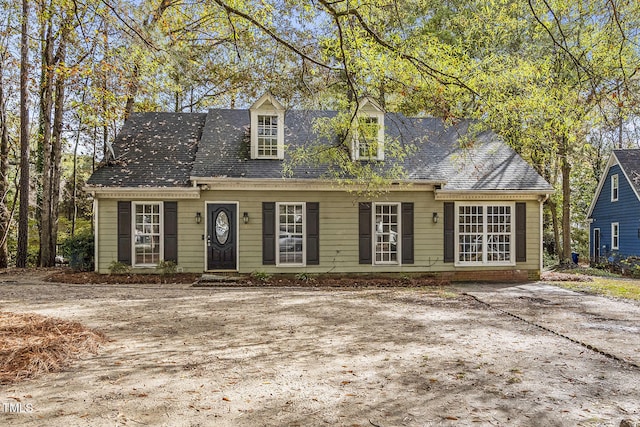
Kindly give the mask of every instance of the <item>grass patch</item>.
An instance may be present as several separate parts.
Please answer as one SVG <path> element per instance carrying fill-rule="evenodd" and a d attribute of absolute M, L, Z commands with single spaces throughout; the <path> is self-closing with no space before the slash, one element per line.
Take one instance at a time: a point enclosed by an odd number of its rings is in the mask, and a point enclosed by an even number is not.
<path fill-rule="evenodd" d="M 640 300 L 640 281 L 636 280 L 605 277 L 593 277 L 593 280 L 588 282 L 574 282 L 570 281 L 562 282 L 554 282 L 554 285 L 576 291 L 625 299 Z"/>
<path fill-rule="evenodd" d="M 564 273 L 573 274 L 577 274 L 586 275 L 594 277 L 600 277 L 619 278 L 622 276 L 604 269 L 595 268 L 589 267 L 584 268 L 580 268 L 566 269 L 560 270 Z"/>

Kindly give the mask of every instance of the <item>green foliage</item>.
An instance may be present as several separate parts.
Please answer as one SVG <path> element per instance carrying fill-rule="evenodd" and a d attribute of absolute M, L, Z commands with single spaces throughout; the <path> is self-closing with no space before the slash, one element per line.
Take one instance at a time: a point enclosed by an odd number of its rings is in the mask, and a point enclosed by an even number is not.
<path fill-rule="evenodd" d="M 315 282 L 315 277 L 313 274 L 305 272 L 300 272 L 295 275 L 296 280 L 306 282 Z"/>
<path fill-rule="evenodd" d="M 177 271 L 177 263 L 171 260 L 167 261 L 163 260 L 158 263 L 157 267 L 156 267 L 158 271 L 160 271 L 162 275 L 172 275 L 176 273 Z"/>
<path fill-rule="evenodd" d="M 110 264 L 108 268 L 109 272 L 109 274 L 126 274 L 130 272 L 131 268 L 130 266 L 124 263 L 117 261 L 113 260 Z"/>
<path fill-rule="evenodd" d="M 93 270 L 94 260 L 94 238 L 93 233 L 85 232 L 67 238 L 62 242 L 61 247 L 63 255 L 69 260 L 69 266 L 76 270 L 87 271 Z"/>
<path fill-rule="evenodd" d="M 269 282 L 272 277 L 272 275 L 268 273 L 259 271 L 255 271 L 251 273 L 251 277 L 259 281 L 264 283 Z"/>

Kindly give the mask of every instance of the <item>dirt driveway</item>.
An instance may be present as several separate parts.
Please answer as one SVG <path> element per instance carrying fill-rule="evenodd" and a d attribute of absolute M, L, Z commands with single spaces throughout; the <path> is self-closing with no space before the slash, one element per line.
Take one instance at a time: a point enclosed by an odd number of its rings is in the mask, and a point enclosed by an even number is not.
<path fill-rule="evenodd" d="M 640 422 L 640 369 L 633 365 L 640 363 L 639 305 L 562 292 L 553 298 L 553 288 L 537 285 L 541 289 L 468 287 L 463 290 L 492 305 L 495 309 L 452 288 L 445 291 L 416 289 L 372 289 L 368 290 L 192 288 L 186 285 L 75 285 L 33 283 L 0 277 L 0 310 L 41 313 L 79 321 L 105 332 L 112 341 L 98 354 L 77 362 L 67 371 L 0 388 L 0 425 L 93 426 L 322 426 L 428 426 L 433 425 L 618 426 L 623 419 Z M 533 322 L 628 361 L 615 360 L 537 326 Z M 18 401 L 24 410 L 17 413 L 5 409 Z M 579 300 L 589 298 L 588 316 Z M 532 323 L 517 319 L 503 311 L 509 311 Z M 554 304 L 566 297 L 575 303 Z M 608 330 L 615 333 L 608 342 Z"/>

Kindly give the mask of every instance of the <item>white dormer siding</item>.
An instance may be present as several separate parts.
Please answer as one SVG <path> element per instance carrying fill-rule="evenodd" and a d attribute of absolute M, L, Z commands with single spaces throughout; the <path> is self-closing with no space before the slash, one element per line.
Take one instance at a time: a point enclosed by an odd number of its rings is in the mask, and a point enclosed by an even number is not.
<path fill-rule="evenodd" d="M 352 158 L 355 160 L 384 160 L 384 112 L 376 102 L 369 98 L 364 98 L 360 100 L 355 121 L 352 132 Z"/>
<path fill-rule="evenodd" d="M 284 159 L 284 117 L 285 111 L 283 106 L 275 99 L 271 93 L 267 92 L 258 99 L 250 108 L 251 132 L 251 159 Z"/>

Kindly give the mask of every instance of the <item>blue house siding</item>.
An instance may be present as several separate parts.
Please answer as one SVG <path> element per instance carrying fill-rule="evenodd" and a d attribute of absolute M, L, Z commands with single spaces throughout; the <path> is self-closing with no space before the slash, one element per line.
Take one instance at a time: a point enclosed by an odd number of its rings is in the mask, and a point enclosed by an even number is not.
<path fill-rule="evenodd" d="M 619 165 L 611 165 L 600 193 L 594 206 L 591 216 L 592 221 L 590 225 L 590 258 L 594 256 L 593 238 L 594 229 L 600 229 L 600 237 L 601 257 L 608 257 L 613 256 L 617 257 L 640 256 L 640 203 Z M 611 223 L 619 223 L 619 250 L 612 250 L 612 228 Z M 617 174 L 619 179 L 618 201 L 611 201 L 611 182 L 612 176 Z"/>

